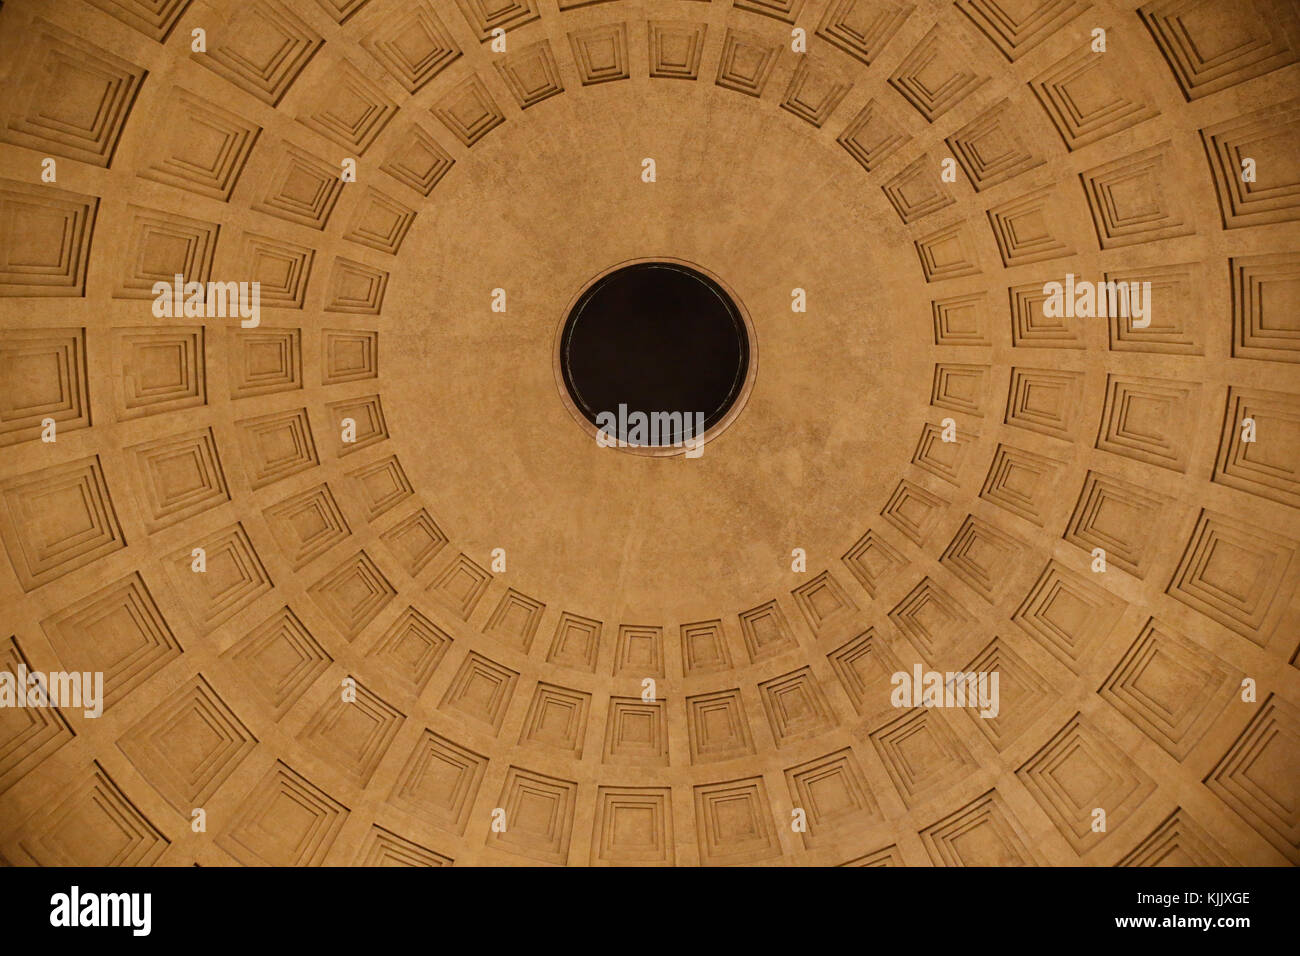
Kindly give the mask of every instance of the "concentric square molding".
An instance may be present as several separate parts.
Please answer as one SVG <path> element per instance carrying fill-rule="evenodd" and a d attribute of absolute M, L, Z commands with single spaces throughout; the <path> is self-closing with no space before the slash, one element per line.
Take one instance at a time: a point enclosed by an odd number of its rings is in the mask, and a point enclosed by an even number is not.
<path fill-rule="evenodd" d="M 1073 244 L 1059 235 L 1060 225 L 1070 220 L 1063 212 L 1063 200 L 1060 192 L 1054 187 L 1043 187 L 989 208 L 986 213 L 1004 266 L 1008 268 L 1048 260 L 1070 257 L 1076 254 Z"/>
<path fill-rule="evenodd" d="M 285 764 L 278 760 L 238 809 L 229 826 L 217 839 L 218 844 L 243 864 L 283 867 L 296 866 L 320 866 L 330 851 L 350 813 L 347 807 Z"/>
<path fill-rule="evenodd" d="M 896 122 L 888 117 L 878 102 L 872 98 L 865 105 L 837 138 L 837 142 L 868 172 L 877 168 L 891 155 L 909 141 L 911 137 L 901 130 Z"/>
<path fill-rule="evenodd" d="M 1130 73 L 1120 75 L 1108 68 L 1106 59 L 1086 46 L 1064 58 L 1030 81 L 1029 85 L 1069 150 L 1073 151 L 1126 130 L 1159 115 L 1159 111 L 1151 104 L 1150 95 Z"/>
<path fill-rule="evenodd" d="M 986 390 L 986 383 L 991 367 L 987 364 L 936 362 L 931 394 L 931 405 L 982 417 Z"/>
<path fill-rule="evenodd" d="M 881 511 L 881 515 L 916 545 L 923 545 L 935 527 L 944 508 L 949 502 L 930 492 L 913 482 L 902 479 Z"/>
<path fill-rule="evenodd" d="M 1137 11 L 1168 64 L 1185 98 L 1190 101 L 1236 85 L 1295 62 L 1298 58 L 1293 39 L 1297 32 L 1295 7 L 1247 0 L 1234 5 L 1231 9 L 1195 0 L 1157 0 L 1140 7 Z"/>
<path fill-rule="evenodd" d="M 755 753 L 752 736 L 739 688 L 726 690 L 686 698 L 687 726 L 691 760 L 695 764 L 729 759 Z"/>
<path fill-rule="evenodd" d="M 97 7 L 154 40 L 161 42 L 166 40 L 180 18 L 191 4 L 192 0 L 88 0 Z"/>
<path fill-rule="evenodd" d="M 606 732 L 602 763 L 623 766 L 669 766 L 669 740 L 666 702 L 662 700 L 646 701 L 639 698 L 610 697 L 606 715 Z"/>
<path fill-rule="evenodd" d="M 101 671 L 104 675 L 104 708 L 105 712 L 181 655 L 183 648 L 161 613 L 140 572 L 133 572 L 85 596 L 40 621 L 41 627 L 64 665 L 74 671 Z"/>
<path fill-rule="evenodd" d="M 1156 829 L 1118 862 L 1116 866 L 1139 867 L 1171 866 L 1178 867 L 1224 867 L 1237 865 L 1230 857 L 1182 807 L 1176 809 Z"/>
<path fill-rule="evenodd" d="M 795 23 L 803 9 L 806 0 L 734 0 L 734 5 L 737 9 L 767 16 L 791 24 Z"/>
<path fill-rule="evenodd" d="M 906 564 L 906 560 L 898 550 L 873 530 L 868 530 L 841 559 L 869 596 L 875 599 L 879 585 L 897 570 Z"/>
<path fill-rule="evenodd" d="M 846 618 L 852 618 L 858 610 L 857 606 L 844 588 L 829 570 L 825 570 L 790 592 L 813 632 L 822 632 L 844 623 Z"/>
<path fill-rule="evenodd" d="M 65 787 L 57 804 L 48 805 L 21 825 L 15 846 L 5 846 L 6 855 L 39 866 L 123 867 L 156 865 L 169 849 L 170 841 L 123 792 L 98 762 L 94 762 Z"/>
<path fill-rule="evenodd" d="M 1051 559 L 1011 619 L 1074 672 L 1081 673 L 1081 666 L 1116 625 L 1127 606 L 1125 602 L 1080 574 Z"/>
<path fill-rule="evenodd" d="M 1284 700 L 1271 693 L 1237 739 L 1205 779 L 1205 785 L 1239 815 L 1254 827 L 1293 864 L 1300 863 L 1300 808 L 1295 799 L 1294 755 L 1300 747 L 1300 711 Z"/>
<path fill-rule="evenodd" d="M 164 559 L 175 593 L 190 611 L 195 623 L 202 632 L 208 633 L 273 590 L 273 582 L 262 563 L 242 523 L 238 522 L 224 529 L 198 538 Z M 194 548 L 203 549 L 206 571 L 194 571 Z"/>
<path fill-rule="evenodd" d="M 879 815 L 879 809 L 859 762 L 852 749 L 847 747 L 784 770 L 793 808 L 804 810 L 807 828 L 802 834 L 805 847 L 813 847 L 829 842 L 846 828 L 859 827 Z"/>
<path fill-rule="evenodd" d="M 921 434 L 911 460 L 912 464 L 955 486 L 959 485 L 962 465 L 973 442 L 978 439 L 978 432 L 961 431 L 955 436 L 949 435 L 950 440 L 944 441 L 945 429 L 933 423 L 927 423 L 922 426 Z"/>
<path fill-rule="evenodd" d="M 20 779 L 75 736 L 59 708 L 23 707 L 13 709 L 0 726 L 0 795 Z M 18 644 L 15 636 L 0 642 L 0 671 L 12 675 L 20 674 L 20 667 L 32 674 L 33 669 Z"/>
<path fill-rule="evenodd" d="M 439 706 L 443 710 L 459 714 L 479 724 L 486 725 L 495 734 L 499 732 L 519 677 L 518 672 L 474 652 L 469 652 L 445 693 Z"/>
<path fill-rule="evenodd" d="M 79 194 L 43 184 L 39 185 L 0 179 L 0 297 L 84 296 L 91 238 L 100 201 L 98 197 Z"/>
<path fill-rule="evenodd" d="M 373 330 L 355 329 L 327 329 L 321 331 L 322 349 L 322 385 L 331 385 L 374 378 L 378 378 L 378 355 L 379 333 Z"/>
<path fill-rule="evenodd" d="M 875 61 L 883 49 L 915 9 L 914 5 L 893 0 L 830 0 L 816 32 L 817 35 L 868 66 Z"/>
<path fill-rule="evenodd" d="M 647 25 L 649 48 L 649 74 L 651 78 L 660 78 L 694 80 L 698 79 L 703 50 L 708 28 L 706 23 L 693 24 L 682 22 L 664 22 L 651 20 Z"/>
<path fill-rule="evenodd" d="M 1300 285 L 1300 252 L 1284 252 L 1261 255 L 1235 257 L 1229 260 L 1232 288 L 1233 356 L 1277 362 L 1300 362 L 1300 333 L 1291 320 L 1300 303 L 1295 291 Z"/>
<path fill-rule="evenodd" d="M 361 44 L 410 94 L 415 94 L 460 57 L 462 52 L 431 3 L 424 1 L 411 4 L 361 40 Z"/>
<path fill-rule="evenodd" d="M 1200 387 L 1193 382 L 1110 374 L 1107 378 L 1106 395 L 1096 448 L 1181 473 L 1186 472 L 1188 455 L 1194 439 L 1194 425 Z"/>
<path fill-rule="evenodd" d="M 915 247 L 926 282 L 935 282 L 981 274 L 982 269 L 969 222 L 962 221 L 941 228 L 914 240 Z"/>
<path fill-rule="evenodd" d="M 493 129 L 505 122 L 505 118 L 478 74 L 472 74 L 461 83 L 444 94 L 432 108 L 433 115 L 466 147 L 474 146 Z"/>
<path fill-rule="evenodd" d="M 772 809 L 762 777 L 750 778 L 694 786 L 697 837 L 701 864 L 707 866 L 753 863 L 780 856 L 781 848 L 774 826 Z"/>
<path fill-rule="evenodd" d="M 794 671 L 758 684 L 759 695 L 778 748 L 797 740 L 822 736 L 837 726 L 837 718 L 810 667 L 805 666 Z"/>
<path fill-rule="evenodd" d="M 416 211 L 385 193 L 372 187 L 367 187 L 342 238 L 393 256 L 397 255 L 417 215 Z"/>
<path fill-rule="evenodd" d="M 370 2 L 370 0 L 316 0 L 319 7 L 323 10 L 337 23 L 341 25 L 347 22 Z"/>
<path fill-rule="evenodd" d="M 827 67 L 806 57 L 801 57 L 790 80 L 780 106 L 816 128 L 824 126 L 854 84 Z"/>
<path fill-rule="evenodd" d="M 389 276 L 387 271 L 339 256 L 335 259 L 325 306 L 325 311 L 361 315 L 379 315 L 382 309 Z"/>
<path fill-rule="evenodd" d="M 393 788 L 390 798 L 394 805 L 442 830 L 459 835 L 464 833 L 488 764 L 488 758 L 426 729 L 417 742 Z"/>
<path fill-rule="evenodd" d="M 680 638 L 682 647 L 683 671 L 686 675 L 729 669 L 732 665 L 731 653 L 721 620 L 714 620 L 689 623 L 680 625 Z"/>
<path fill-rule="evenodd" d="M 318 158 L 305 150 L 284 141 L 275 149 L 275 165 L 271 173 L 269 187 L 252 208 L 282 220 L 320 230 L 324 230 L 344 188 L 339 166 Z"/>
<path fill-rule="evenodd" d="M 874 628 L 870 628 L 827 654 L 827 659 L 858 714 L 864 717 L 878 718 L 891 711 L 890 692 L 892 675 L 902 669 L 888 647 L 886 642 Z"/>
<path fill-rule="evenodd" d="M 240 399 L 299 389 L 303 387 L 301 344 L 301 330 L 297 328 L 277 328 L 263 326 L 256 329 L 230 328 L 230 361 L 228 369 L 232 399 Z"/>
<path fill-rule="evenodd" d="M 349 455 L 386 440 L 390 437 L 379 394 L 375 394 L 326 404 L 332 428 L 330 432 L 338 457 Z M 342 440 L 344 424 L 348 419 L 354 423 L 355 429 L 352 442 Z"/>
<path fill-rule="evenodd" d="M 658 625 L 621 624 L 617 635 L 614 653 L 613 672 L 615 676 L 624 675 L 640 678 L 661 678 L 665 676 L 664 664 L 663 627 Z"/>
<path fill-rule="evenodd" d="M 455 0 L 470 27 L 484 43 L 492 38 L 492 32 L 497 29 L 509 31 L 519 28 L 540 18 L 540 0 Z"/>
<path fill-rule="evenodd" d="M 193 59 L 232 84 L 271 106 L 277 105 L 324 43 L 324 39 L 290 9 L 275 0 L 254 0 L 238 7 L 228 21 L 215 24 L 208 29 L 207 52 L 190 54 Z"/>
<path fill-rule="evenodd" d="M 0 483 L 0 536 L 22 589 L 29 592 L 128 546 L 113 505 L 98 455 L 16 476 Z"/>
<path fill-rule="evenodd" d="M 1004 0 L 957 0 L 956 5 L 987 38 L 1008 60 L 1013 62 L 1088 9 L 1090 4 L 1081 0 L 1033 0 L 1027 3 L 1008 2 Z"/>
<path fill-rule="evenodd" d="M 536 744 L 557 749 L 580 760 L 583 752 L 592 694 L 577 690 L 539 682 L 536 687 L 524 721 L 519 740 L 520 744 Z"/>
<path fill-rule="evenodd" d="M 1240 685 L 1240 676 L 1215 656 L 1152 618 L 1147 623 L 1097 693 L 1112 704 L 1165 750 L 1180 761 L 1186 758 Z"/>
<path fill-rule="evenodd" d="M 1107 564 L 1120 568 L 1139 578 L 1145 577 L 1149 563 L 1153 530 L 1160 527 L 1160 519 L 1170 500 L 1132 482 L 1089 470 L 1063 538 L 1090 553 L 1095 547 L 1104 549 Z"/>
<path fill-rule="evenodd" d="M 212 429 L 208 427 L 146 442 L 126 449 L 133 462 L 141 494 L 138 499 L 144 507 L 146 528 L 151 533 L 228 502 L 231 498 Z"/>
<path fill-rule="evenodd" d="M 282 480 L 294 474 L 316 467 L 319 461 L 306 408 L 300 408 L 267 414 L 235 421 L 244 453 L 244 470 L 251 487 L 257 489 Z"/>
<path fill-rule="evenodd" d="M 364 867 L 436 867 L 453 865 L 453 859 L 402 837 L 376 824 L 372 828 L 353 865 Z"/>
<path fill-rule="evenodd" d="M 772 43 L 750 33 L 729 29 L 725 35 L 716 80 L 718 86 L 755 97 L 761 97 L 782 49 L 781 45 Z"/>
<path fill-rule="evenodd" d="M 132 219 L 129 229 L 129 243 L 119 271 L 119 279 L 113 294 L 115 298 L 154 299 L 153 286 L 160 281 L 171 285 L 175 275 L 183 275 L 186 281 L 205 283 L 209 281 L 220 229 L 218 224 L 186 217 L 173 212 L 130 206 Z"/>
<path fill-rule="evenodd" d="M 436 595 L 463 620 L 469 619 L 490 584 L 492 575 L 462 552 L 456 556 L 431 583 L 427 590 Z"/>
<path fill-rule="evenodd" d="M 202 196 L 228 202 L 243 174 L 262 131 L 257 123 L 178 86 L 170 91 L 170 108 L 161 112 L 147 141 L 149 146 L 136 166 L 140 177 L 172 186 Z"/>
<path fill-rule="evenodd" d="M 603 627 L 602 622 L 564 611 L 558 623 L 547 656 L 549 662 L 594 673 L 596 670 Z"/>
<path fill-rule="evenodd" d="M 1151 283 L 1151 301 L 1159 301 L 1163 306 L 1148 316 L 1149 324 L 1146 328 L 1136 328 L 1132 317 L 1113 316 L 1110 321 L 1110 348 L 1115 351 L 1138 351 L 1196 355 L 1203 354 L 1204 328 L 1206 324 L 1196 303 L 1202 300 L 1201 286 L 1206 274 L 1205 265 L 1197 263 L 1177 263 L 1133 269 L 1108 270 L 1104 276 L 1106 282 Z M 1234 324 L 1239 314 L 1234 308 Z"/>
<path fill-rule="evenodd" d="M 1300 478 L 1289 463 L 1297 459 L 1297 442 L 1300 438 L 1300 395 L 1229 386 L 1226 411 L 1213 478 L 1214 482 L 1247 491 L 1255 495 L 1294 507 L 1300 505 Z M 1256 429 L 1254 442 L 1242 441 L 1242 424 L 1247 419 L 1254 420 Z"/>
<path fill-rule="evenodd" d="M 1080 176 L 1092 215 L 1100 247 L 1102 250 L 1191 235 L 1194 231 L 1186 205 L 1186 197 L 1174 189 L 1166 171 L 1176 166 L 1171 142 L 1165 142 L 1082 172 Z"/>
<path fill-rule="evenodd" d="M 932 123 L 984 84 L 990 78 L 963 66 L 971 60 L 943 29 L 936 24 L 913 48 L 889 77 L 888 83 L 920 113 L 927 123 Z"/>
<path fill-rule="evenodd" d="M 971 774 L 978 765 L 938 711 L 921 708 L 910 708 L 870 733 L 870 739 L 892 783 L 905 804 L 910 808 L 929 802 L 945 788 L 951 786 L 959 777 Z"/>
<path fill-rule="evenodd" d="M 387 665 L 390 672 L 399 682 L 413 688 L 417 694 L 422 693 L 453 643 L 453 638 L 424 614 L 412 606 L 408 606 L 367 654 L 368 658 Z"/>
<path fill-rule="evenodd" d="M 1017 177 L 1044 164 L 1046 160 L 1029 149 L 1023 137 L 1024 121 L 1017 116 L 1010 99 L 1003 99 L 969 123 L 946 138 L 946 142 L 977 192 Z"/>
<path fill-rule="evenodd" d="M 920 831 L 922 842 L 934 865 L 987 867 L 1008 866 L 1032 866 L 1038 864 L 1030 849 L 1032 841 L 1017 822 L 998 791 L 992 790 Z"/>
<path fill-rule="evenodd" d="M 504 812 L 504 830 L 491 829 L 488 836 L 487 845 L 545 863 L 564 865 L 568 860 L 578 787 L 576 782 L 560 779 L 515 766 L 510 766 L 497 804 Z"/>
<path fill-rule="evenodd" d="M 86 330 L 82 328 L 46 328 L 29 330 L 7 329 L 0 331 L 0 447 L 36 440 L 43 434 L 45 418 L 53 418 L 59 436 L 92 425 L 86 351 Z"/>
<path fill-rule="evenodd" d="M 147 71 L 43 20 L 37 18 L 24 46 L 25 66 L 15 80 L 15 101 L 2 137 L 6 142 L 101 167 L 109 167 L 133 104 L 147 76 Z M 24 98 L 16 90 L 28 91 Z"/>
<path fill-rule="evenodd" d="M 316 252 L 312 247 L 262 234 L 245 233 L 242 245 L 240 274 L 248 281 L 260 283 L 260 305 L 264 308 L 303 309 Z"/>
<path fill-rule="evenodd" d="M 117 413 L 120 420 L 133 419 L 207 404 L 206 359 L 206 332 L 204 328 L 162 327 L 136 327 L 113 329 L 112 353 L 122 374 L 115 382 Z"/>
<path fill-rule="evenodd" d="M 1047 316 L 1045 306 L 1049 296 L 1043 292 L 1045 283 L 1035 282 L 1014 286 L 1008 289 L 1011 312 L 1011 334 L 1013 347 L 1076 349 L 1085 349 L 1084 328 L 1089 319 L 1076 316 Z M 1016 223 L 1012 221 L 1000 223 L 1015 228 Z"/>
<path fill-rule="evenodd" d="M 348 641 L 354 641 L 396 596 L 396 590 L 366 551 L 361 550 L 340 564 L 308 588 L 308 592 Z"/>
<path fill-rule="evenodd" d="M 1202 509 L 1168 589 L 1168 594 L 1260 646 L 1268 644 L 1275 615 L 1271 613 L 1275 604 L 1294 587 L 1294 580 L 1287 577 L 1295 561 L 1296 543 L 1272 532 L 1250 526 L 1238 518 Z"/>
<path fill-rule="evenodd" d="M 1007 569 L 1020 567 L 1029 549 L 1024 543 L 989 522 L 968 514 L 939 560 L 939 562 L 988 602 L 997 603 L 1011 582 L 1011 575 Z"/>
<path fill-rule="evenodd" d="M 840 864 L 840 866 L 851 867 L 897 867 L 906 865 L 896 845 L 891 845 Z"/>
<path fill-rule="evenodd" d="M 542 40 L 522 48 L 518 48 L 495 62 L 496 69 L 520 108 L 526 110 L 565 91 L 556 60 L 548 40 Z"/>
<path fill-rule="evenodd" d="M 257 746 L 257 739 L 204 677 L 198 674 L 172 694 L 130 728 L 118 741 L 118 745 L 135 767 L 184 818 L 190 818 L 192 809 L 203 806 Z"/>
<path fill-rule="evenodd" d="M 397 138 L 397 143 L 380 166 L 381 170 L 427 198 L 436 186 L 455 164 L 454 159 L 422 125 L 412 123 L 403 135 Z M 374 314 L 378 314 L 377 306 Z"/>
<path fill-rule="evenodd" d="M 575 64 L 582 84 L 586 86 L 631 78 L 628 44 L 627 23 L 613 23 L 570 33 L 569 38 Z"/>
<path fill-rule="evenodd" d="M 302 696 L 334 661 L 288 606 L 284 606 L 249 632 L 221 656 L 223 660 L 246 686 L 269 707 L 277 720 L 289 712 Z"/>
<path fill-rule="evenodd" d="M 881 185 L 881 189 L 899 216 L 904 225 L 909 225 L 925 217 L 955 204 L 956 200 L 940 178 L 940 163 L 929 153 L 923 153 Z"/>
<path fill-rule="evenodd" d="M 976 618 L 959 603 L 953 595 L 926 575 L 888 614 L 889 618 L 902 633 L 914 643 L 927 659 L 937 659 L 941 653 L 962 640 L 976 622 Z"/>
<path fill-rule="evenodd" d="M 1029 731 L 1060 694 L 1049 681 L 1011 648 L 1012 642 L 999 636 L 995 638 L 962 669 L 961 673 L 969 675 L 998 674 L 998 713 L 986 715 L 977 709 L 968 710 L 971 721 L 1000 752 L 1006 751 Z"/>
<path fill-rule="evenodd" d="M 1223 228 L 1232 229 L 1255 225 L 1300 220 L 1300 184 L 1294 172 L 1294 144 L 1300 133 L 1300 99 L 1287 102 L 1213 125 L 1201 131 L 1220 203 Z M 1254 181 L 1245 181 L 1243 165 L 1247 159 L 1254 162 Z"/>
<path fill-rule="evenodd" d="M 1083 855 L 1111 836 L 1156 789 L 1156 783 L 1112 738 L 1077 713 L 1015 773 L 1076 853 Z M 1106 828 L 1100 832 L 1093 829 L 1093 811 L 1098 808 L 1106 812 Z"/>
<path fill-rule="evenodd" d="M 752 662 L 758 662 L 797 649 L 797 643 L 787 617 L 778 602 L 774 599 L 739 614 L 739 621 L 743 639 Z"/>
<path fill-rule="evenodd" d="M 597 791 L 595 818 L 590 862 L 592 866 L 672 866 L 675 862 L 671 792 L 669 788 L 645 787 L 601 787 Z"/>
<path fill-rule="evenodd" d="M 441 551 L 449 539 L 426 509 L 422 508 L 400 520 L 390 528 L 380 534 L 380 539 L 396 557 L 404 571 L 412 577 L 418 576 Z"/>
<path fill-rule="evenodd" d="M 1012 367 L 1004 423 L 1070 442 L 1077 439 L 1082 420 L 1083 373 L 1069 370 L 1026 368 Z"/>
<path fill-rule="evenodd" d="M 1066 465 L 1063 461 L 1000 443 L 994 452 L 980 496 L 1003 509 L 1040 527 L 1044 526 L 1048 515 L 1057 505 L 1058 499 L 1054 491 Z"/>
<path fill-rule="evenodd" d="M 301 742 L 338 770 L 350 782 L 361 789 L 365 788 L 399 732 L 406 715 L 352 677 L 348 689 L 352 692 L 346 700 L 338 687 L 328 687 L 323 702 L 297 736 Z"/>
<path fill-rule="evenodd" d="M 364 507 L 367 520 L 373 522 L 401 502 L 413 496 L 414 491 L 397 457 L 391 455 L 346 473 L 358 492 L 360 500 Z M 311 464 L 316 464 L 314 449 Z"/>

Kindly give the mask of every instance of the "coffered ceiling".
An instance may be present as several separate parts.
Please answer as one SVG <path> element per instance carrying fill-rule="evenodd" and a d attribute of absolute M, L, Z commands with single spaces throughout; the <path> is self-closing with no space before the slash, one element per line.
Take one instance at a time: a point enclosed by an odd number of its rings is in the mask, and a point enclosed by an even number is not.
<path fill-rule="evenodd" d="M 102 672 L 103 716 L 74 707 L 0 709 L 0 858 L 12 864 L 809 865 L 1282 865 L 1300 862 L 1300 613 L 1295 596 L 1300 538 L 1300 14 L 1289 0 L 284 0 L 6 0 L 0 27 L 0 670 Z M 752 322 L 757 372 L 741 413 L 699 458 L 642 456 L 597 446 L 566 408 L 552 360 L 567 308 L 593 279 L 623 261 L 658 258 L 696 263 L 732 291 Z M 998 672 L 1000 711 L 890 706 L 891 674 L 914 670 Z M 260 319 L 155 314 L 155 281 L 260 282 Z M 1043 286 L 1068 281 L 1149 283 L 1149 324 L 1127 317 L 1049 316 Z"/>

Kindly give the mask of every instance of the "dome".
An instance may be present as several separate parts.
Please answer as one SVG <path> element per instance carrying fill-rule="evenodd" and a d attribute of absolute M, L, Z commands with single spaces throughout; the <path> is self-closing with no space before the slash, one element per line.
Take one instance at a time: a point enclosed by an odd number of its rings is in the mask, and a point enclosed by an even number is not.
<path fill-rule="evenodd" d="M 1296 596 L 1300 534 L 1300 18 L 1285 0 L 1153 0 L 1140 6 L 1056 0 L 14 0 L 0 15 L 0 680 L 0 859 L 12 865 L 1277 866 L 1300 863 L 1300 608 Z"/>

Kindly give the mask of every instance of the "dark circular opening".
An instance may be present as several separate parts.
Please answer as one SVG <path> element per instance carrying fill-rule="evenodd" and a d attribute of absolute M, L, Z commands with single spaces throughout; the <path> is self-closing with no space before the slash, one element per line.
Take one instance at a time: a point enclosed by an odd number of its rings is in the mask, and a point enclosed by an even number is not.
<path fill-rule="evenodd" d="M 742 393 L 750 360 L 750 345 L 743 315 L 726 291 L 714 279 L 684 265 L 665 262 L 639 262 L 607 273 L 591 285 L 574 304 L 563 329 L 559 357 L 565 387 L 580 413 L 591 423 L 622 443 L 649 446 L 674 446 L 701 435 L 721 421 Z M 638 431 L 637 424 L 654 421 L 659 427 Z"/>

